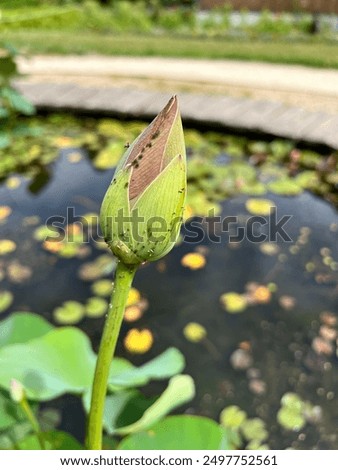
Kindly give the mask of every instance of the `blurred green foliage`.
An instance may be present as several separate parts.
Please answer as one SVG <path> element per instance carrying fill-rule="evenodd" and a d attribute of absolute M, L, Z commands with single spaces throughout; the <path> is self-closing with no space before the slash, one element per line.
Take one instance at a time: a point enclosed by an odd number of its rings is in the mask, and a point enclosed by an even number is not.
<path fill-rule="evenodd" d="M 26 128 L 17 124 L 17 118 L 19 114 L 27 115 L 31 115 L 35 112 L 34 108 L 12 85 L 12 80 L 19 75 L 15 59 L 17 53 L 15 49 L 9 45 L 4 45 L 0 50 L 0 149 L 9 146 L 12 136 L 25 134 Z"/>
<path fill-rule="evenodd" d="M 52 28 L 62 30 L 83 30 L 88 29 L 104 32 L 134 32 L 141 33 L 150 32 L 158 34 L 175 31 L 176 33 L 197 36 L 212 36 L 266 37 L 282 37 L 286 36 L 299 37 L 308 36 L 314 19 L 308 14 L 284 14 L 276 15 L 266 10 L 262 11 L 257 20 L 253 21 L 248 15 L 246 11 L 238 12 L 240 20 L 235 23 L 231 20 L 232 7 L 228 5 L 214 9 L 208 12 L 200 12 L 193 0 L 177 1 L 152 0 L 148 2 L 143 1 L 111 0 L 101 2 L 94 0 L 70 1 L 52 1 L 30 0 L 26 2 L 19 0 L 11 2 L 6 2 L 1 3 L 0 31 L 37 28 Z M 334 31 L 326 30 L 321 33 L 329 37 L 333 36 Z"/>

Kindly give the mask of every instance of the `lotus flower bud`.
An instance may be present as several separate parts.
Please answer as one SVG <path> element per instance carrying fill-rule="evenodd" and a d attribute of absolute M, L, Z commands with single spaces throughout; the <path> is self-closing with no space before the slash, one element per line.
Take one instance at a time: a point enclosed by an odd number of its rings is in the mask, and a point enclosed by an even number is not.
<path fill-rule="evenodd" d="M 17 379 L 12 379 L 11 378 L 9 391 L 11 399 L 15 402 L 17 403 L 21 403 L 25 396 L 24 388 L 20 381 L 15 380 Z"/>
<path fill-rule="evenodd" d="M 186 192 L 186 162 L 183 130 L 176 96 L 173 96 L 165 107 L 128 149 L 117 166 L 113 179 L 106 193 L 101 207 L 100 222 L 105 239 L 114 254 L 127 265 L 137 265 L 145 261 L 153 261 L 162 257 L 172 249 L 177 239 L 182 221 Z"/>

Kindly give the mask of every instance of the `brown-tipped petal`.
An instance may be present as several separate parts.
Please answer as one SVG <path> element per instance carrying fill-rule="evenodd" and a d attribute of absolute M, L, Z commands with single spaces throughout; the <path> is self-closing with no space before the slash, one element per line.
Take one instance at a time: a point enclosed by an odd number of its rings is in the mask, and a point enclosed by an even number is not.
<path fill-rule="evenodd" d="M 171 130 L 176 118 L 178 110 L 177 96 L 173 96 L 164 108 L 145 130 L 137 140 L 134 145 L 132 150 L 124 166 L 132 165 L 132 173 L 129 188 L 129 200 L 133 200 L 139 196 L 159 174 L 164 168 L 164 150 Z"/>

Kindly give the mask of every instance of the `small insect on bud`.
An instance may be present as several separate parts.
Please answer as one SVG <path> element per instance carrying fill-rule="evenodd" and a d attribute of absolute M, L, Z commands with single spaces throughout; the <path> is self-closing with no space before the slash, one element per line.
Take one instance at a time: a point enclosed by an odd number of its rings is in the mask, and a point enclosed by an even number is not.
<path fill-rule="evenodd" d="M 9 392 L 11 398 L 14 402 L 19 403 L 24 399 L 25 395 L 23 384 L 15 379 L 11 379 L 10 384 Z"/>
<path fill-rule="evenodd" d="M 138 265 L 145 261 L 153 261 L 162 257 L 172 249 L 178 237 L 181 225 L 186 195 L 186 160 L 183 130 L 176 95 L 169 100 L 165 107 L 144 131 L 130 146 L 117 166 L 113 179 L 114 184 L 109 186 L 101 207 L 100 222 L 104 237 L 112 251 L 121 261 L 128 265 Z"/>

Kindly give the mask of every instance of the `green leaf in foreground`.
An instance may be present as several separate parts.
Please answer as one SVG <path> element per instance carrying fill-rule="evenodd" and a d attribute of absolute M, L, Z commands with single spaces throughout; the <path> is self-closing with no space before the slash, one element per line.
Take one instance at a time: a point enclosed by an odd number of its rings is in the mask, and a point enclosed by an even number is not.
<path fill-rule="evenodd" d="M 92 349 L 88 337 L 79 329 L 72 327 L 66 327 L 55 329 L 47 322 L 39 316 L 32 314 L 17 313 L 0 323 L 0 387 L 8 390 L 11 379 L 15 379 L 22 383 L 29 399 L 41 401 L 49 400 L 66 393 L 88 394 L 92 383 L 96 357 Z M 147 384 L 151 380 L 159 380 L 166 379 L 182 371 L 185 363 L 182 354 L 174 348 L 170 348 L 153 360 L 138 368 L 125 359 L 115 358 L 112 363 L 109 382 L 111 389 L 118 390 Z"/>
<path fill-rule="evenodd" d="M 1 431 L 11 426 L 17 422 L 25 420 L 25 417 L 18 406 L 10 398 L 0 391 L 0 431 Z"/>
<path fill-rule="evenodd" d="M 115 430 L 115 433 L 124 435 L 126 434 L 135 433 L 146 430 L 172 411 L 173 409 L 178 407 L 191 400 L 195 394 L 195 388 L 193 380 L 189 375 L 179 375 L 170 379 L 168 387 L 154 404 L 148 408 L 139 420 L 132 424 Z"/>
<path fill-rule="evenodd" d="M 230 449 L 222 428 L 216 423 L 208 418 L 193 416 L 172 416 L 166 418 L 159 423 L 153 426 L 147 431 L 133 434 L 122 440 L 119 446 L 119 450 L 219 450 Z"/>
<path fill-rule="evenodd" d="M 128 388 L 146 385 L 151 380 L 160 380 L 168 378 L 182 371 L 184 367 L 185 363 L 183 355 L 175 348 L 169 348 L 158 356 L 144 365 L 137 368 L 131 365 L 128 361 L 121 359 L 114 359 L 111 367 L 110 374 L 109 383 L 112 388 Z"/>
<path fill-rule="evenodd" d="M 52 431 L 41 434 L 41 436 L 46 446 L 46 450 L 80 450 L 84 448 L 81 445 L 74 437 L 67 433 L 62 431 Z M 18 443 L 19 450 L 40 450 L 41 448 L 37 439 L 35 435 L 29 434 L 25 439 Z"/>
<path fill-rule="evenodd" d="M 11 314 L 11 316 L 0 322 L 0 348 L 11 344 L 24 343 L 30 340 L 41 337 L 53 329 L 53 326 L 40 316 L 32 313 L 18 312 Z"/>
<path fill-rule="evenodd" d="M 82 393 L 91 386 L 95 361 L 95 355 L 92 350 L 89 339 L 79 329 L 69 327 L 56 329 L 39 338 L 32 340 L 25 344 L 16 344 L 5 347 L 0 350 L 0 386 L 7 389 L 11 379 L 14 378 L 22 383 L 29 399 L 38 400 L 49 400 L 68 392 L 73 393 Z"/>

